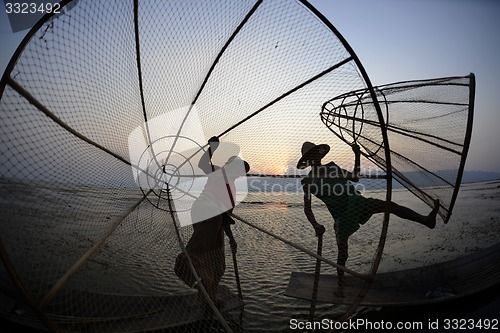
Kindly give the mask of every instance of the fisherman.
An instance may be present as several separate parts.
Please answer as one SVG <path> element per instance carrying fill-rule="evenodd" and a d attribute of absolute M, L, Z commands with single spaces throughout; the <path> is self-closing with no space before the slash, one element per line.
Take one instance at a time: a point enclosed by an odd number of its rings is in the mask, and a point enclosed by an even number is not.
<path fill-rule="evenodd" d="M 311 168 L 310 172 L 302 181 L 304 196 L 304 211 L 307 218 L 315 230 L 317 237 L 321 236 L 325 231 L 325 227 L 317 222 L 311 209 L 311 195 L 315 196 L 325 203 L 334 220 L 334 227 L 338 251 L 337 256 L 337 264 L 345 267 L 348 256 L 348 238 L 368 221 L 373 214 L 384 213 L 386 209 L 386 202 L 379 199 L 363 197 L 352 182 L 358 182 L 360 169 L 360 147 L 354 143 L 351 147 L 355 157 L 355 164 L 352 172 L 343 169 L 332 161 L 322 166 L 321 161 L 330 150 L 330 146 L 326 144 L 316 145 L 310 142 L 304 142 L 302 146 L 302 156 L 298 162 L 297 169 Z M 436 217 L 439 207 L 439 200 L 435 200 L 433 209 L 428 216 L 421 215 L 410 209 L 392 202 L 388 205 L 390 212 L 401 218 L 416 222 L 432 229 L 436 226 Z M 343 295 L 344 279 L 344 271 L 337 267 L 338 281 L 337 295 Z"/>
<path fill-rule="evenodd" d="M 193 233 L 186 246 L 186 251 L 203 285 L 214 304 L 219 307 L 223 304 L 217 297 L 218 286 L 225 270 L 224 233 L 228 236 L 232 250 L 236 252 L 236 243 L 230 227 L 235 221 L 229 216 L 235 205 L 236 192 L 234 182 L 237 178 L 245 175 L 250 168 L 247 162 L 236 156 L 230 157 L 222 168 L 211 163 L 211 159 L 215 151 L 219 146 L 219 140 L 216 136 L 209 139 L 209 148 L 201 157 L 198 166 L 207 176 L 207 182 L 201 194 L 195 201 L 191 209 L 191 214 L 193 225 Z M 180 253 L 176 259 L 174 271 L 178 277 L 190 287 L 198 288 L 198 296 L 200 301 L 204 300 L 194 275 L 189 266 L 189 262 L 185 253 Z"/>

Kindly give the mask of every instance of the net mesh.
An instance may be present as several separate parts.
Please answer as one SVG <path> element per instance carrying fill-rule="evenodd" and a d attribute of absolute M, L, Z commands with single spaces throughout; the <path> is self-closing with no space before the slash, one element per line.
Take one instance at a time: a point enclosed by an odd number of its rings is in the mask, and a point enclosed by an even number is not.
<path fill-rule="evenodd" d="M 375 275 L 387 226 L 387 179 L 360 178 L 360 182 L 341 180 L 367 197 L 378 200 L 378 212 L 350 238 L 348 259 L 345 263 L 336 264 L 339 252 L 348 249 L 337 241 L 331 207 L 313 195 L 311 205 L 316 221 L 327 229 L 320 239 L 304 214 L 303 181 L 311 169 L 297 169 L 297 163 L 304 156 L 303 143 L 328 144 L 331 149 L 322 159 L 350 172 L 355 168 L 353 149 L 321 122 L 321 106 L 332 97 L 367 88 L 355 56 L 348 52 L 339 34 L 304 1 L 78 1 L 69 4 L 60 16 L 46 17 L 39 28 L 31 31 L 2 80 L 0 111 L 0 200 L 2 255 L 6 269 L 1 270 L 1 315 L 37 327 L 43 324 L 61 331 L 129 332 L 162 329 L 177 331 L 220 331 L 287 330 L 291 318 L 344 320 L 366 292 L 368 277 Z M 211 167 L 228 165 L 228 157 L 237 156 L 251 164 L 249 174 L 234 181 L 235 206 L 232 225 L 221 215 L 205 212 L 208 221 L 193 224 L 193 212 L 213 174 L 202 167 L 209 152 L 207 140 L 215 135 L 221 142 L 211 159 Z M 319 258 L 321 274 L 335 276 L 341 270 L 358 281 L 343 298 L 345 305 L 317 302 L 312 281 L 298 297 L 285 294 L 295 271 L 309 278 L 316 276 Z M 388 169 L 389 161 L 380 156 L 388 149 L 377 140 L 377 160 L 366 154 L 361 158 L 361 174 L 367 175 Z M 374 107 L 364 110 L 365 118 L 375 122 L 369 132 L 379 140 L 387 129 L 374 124 L 383 117 Z M 25 304 L 7 275 L 14 271 L 17 284 L 25 287 L 24 297 L 36 305 L 38 317 Z M 212 236 L 209 240 L 196 241 L 207 228 Z M 224 233 L 229 225 L 238 249 Z M 196 243 L 207 247 L 197 253 Z M 358 210 L 345 210 L 344 217 Z M 359 140 L 363 149 L 369 145 Z"/>

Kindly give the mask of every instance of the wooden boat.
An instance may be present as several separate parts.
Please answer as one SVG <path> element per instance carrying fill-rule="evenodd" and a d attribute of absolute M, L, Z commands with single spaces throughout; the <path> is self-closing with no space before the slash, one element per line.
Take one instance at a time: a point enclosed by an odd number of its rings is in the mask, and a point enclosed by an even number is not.
<path fill-rule="evenodd" d="M 500 283 L 500 242 L 498 244 L 477 252 L 454 260 L 422 267 L 390 272 L 378 273 L 375 277 L 368 291 L 359 304 L 367 306 L 389 306 L 420 305 L 451 300 L 474 294 Z M 339 304 L 351 304 L 359 294 L 364 281 L 351 276 L 345 276 L 346 284 L 342 295 L 337 292 L 337 275 L 320 275 L 316 301 Z M 310 273 L 292 272 L 285 295 L 302 299 L 311 300 L 313 293 L 314 274 Z"/>
<path fill-rule="evenodd" d="M 136 332 L 151 331 L 182 326 L 206 320 L 217 320 L 208 306 L 203 306 L 198 299 L 195 289 L 182 294 L 165 296 L 135 295 L 126 295 L 95 293 L 74 290 L 69 293 L 60 295 L 59 299 L 65 300 L 60 303 L 55 300 L 47 309 L 46 314 L 58 327 L 66 331 L 87 331 L 90 327 L 93 331 L 106 332 L 115 332 L 119 331 Z M 16 322 L 24 327 L 40 330 L 47 330 L 30 308 L 21 302 L 21 298 L 14 300 L 0 291 L 0 296 L 9 311 L 0 311 L 0 316 L 12 322 Z M 241 308 L 243 304 L 237 295 L 231 292 L 228 287 L 221 285 L 219 289 L 218 297 L 225 301 L 220 309 L 222 314 L 235 309 Z"/>

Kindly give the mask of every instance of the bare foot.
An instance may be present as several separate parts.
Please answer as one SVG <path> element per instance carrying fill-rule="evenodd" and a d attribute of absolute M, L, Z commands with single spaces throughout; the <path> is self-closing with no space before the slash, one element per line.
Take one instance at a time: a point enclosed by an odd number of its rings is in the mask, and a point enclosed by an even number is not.
<path fill-rule="evenodd" d="M 426 224 L 430 229 L 434 229 L 436 224 L 436 220 L 437 214 L 438 211 L 440 206 L 440 202 L 437 198 L 434 202 L 434 207 L 430 214 L 428 215 Z"/>

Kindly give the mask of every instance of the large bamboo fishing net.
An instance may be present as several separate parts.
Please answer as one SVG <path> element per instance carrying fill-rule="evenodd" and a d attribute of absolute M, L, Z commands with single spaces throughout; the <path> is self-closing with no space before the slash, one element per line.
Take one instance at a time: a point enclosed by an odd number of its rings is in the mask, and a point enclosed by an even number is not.
<path fill-rule="evenodd" d="M 336 274 L 337 249 L 332 217 L 321 200 L 312 200 L 315 219 L 326 227 L 321 256 L 317 255 L 318 238 L 304 214 L 301 180 L 310 171 L 296 169 L 304 141 L 331 146 L 323 162 L 333 161 L 346 170 L 352 170 L 355 159 L 348 140 L 331 126 L 330 110 L 322 106 L 336 96 L 363 90 L 359 103 L 364 105 L 366 124 L 358 142 L 362 149 L 361 173 L 366 176 L 355 187 L 366 196 L 388 202 L 391 195 L 391 157 L 387 136 L 391 124 L 407 123 L 405 119 L 383 126 L 386 104 L 378 101 L 390 86 L 373 90 L 359 61 L 340 34 L 305 1 L 76 1 L 56 16 L 46 15 L 31 31 L 14 56 L 2 80 L 0 110 L 0 209 L 1 253 L 5 268 L 1 272 L 0 313 L 11 320 L 56 331 L 87 332 L 144 331 L 167 328 L 185 331 L 288 329 L 289 319 L 347 319 L 365 293 L 381 259 L 389 214 L 377 214 L 351 238 L 346 273 L 360 281 L 342 305 L 293 298 L 283 295 L 293 271 L 313 275 L 319 259 L 322 274 Z M 207 150 L 207 140 L 215 135 L 222 141 L 211 162 L 220 167 L 232 156 L 239 156 L 250 164 L 249 177 L 236 180 L 236 204 L 232 229 L 237 245 L 237 251 L 224 239 L 216 251 L 186 260 L 184 266 L 198 286 L 188 286 L 173 271 L 193 234 L 191 209 L 208 179 L 198 163 Z M 200 279 L 204 269 L 224 271 L 218 290 L 221 304 L 215 304 Z M 460 181 L 455 159 L 442 167 L 456 170 L 454 181 Z M 409 178 L 398 165 L 398 181 Z M 388 175 L 380 180 L 371 174 Z M 430 130 L 440 132 L 440 124 Z"/>
<path fill-rule="evenodd" d="M 435 199 L 441 200 L 439 213 L 446 224 L 450 218 L 461 180 L 463 167 L 468 150 L 472 128 L 475 81 L 474 74 L 463 77 L 450 77 L 434 79 L 402 82 L 376 87 L 377 99 L 381 105 L 390 145 L 393 177 L 423 201 L 431 206 Z M 364 147 L 367 157 L 384 169 L 385 157 L 382 135 L 375 130 L 368 130 L 379 127 L 379 119 L 370 119 L 375 107 L 369 89 L 363 89 L 338 96 L 324 103 L 321 114 L 322 120 L 340 139 L 349 144 L 356 143 Z"/>

